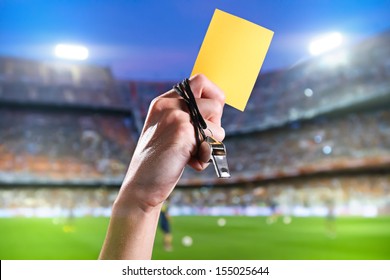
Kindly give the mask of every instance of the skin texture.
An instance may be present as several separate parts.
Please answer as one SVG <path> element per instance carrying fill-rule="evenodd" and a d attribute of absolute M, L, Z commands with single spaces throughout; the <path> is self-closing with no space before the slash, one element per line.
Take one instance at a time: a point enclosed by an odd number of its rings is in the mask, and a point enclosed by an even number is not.
<path fill-rule="evenodd" d="M 104 259 L 150 259 L 162 204 L 169 196 L 183 173 L 184 168 L 188 165 L 196 170 L 201 171 L 207 167 L 210 154 L 209 146 L 204 142 L 198 147 L 195 137 L 194 128 L 190 121 L 186 103 L 175 91 L 171 90 L 154 99 L 150 106 L 144 126 L 124 180 L 112 209 L 112 214 L 104 243 L 99 258 Z M 190 78 L 190 85 L 196 99 L 198 107 L 209 128 L 216 139 L 222 141 L 225 135 L 221 122 L 224 104 L 224 93 L 203 75 L 196 75 Z M 206 135 L 210 135 L 209 131 L 205 130 Z"/>

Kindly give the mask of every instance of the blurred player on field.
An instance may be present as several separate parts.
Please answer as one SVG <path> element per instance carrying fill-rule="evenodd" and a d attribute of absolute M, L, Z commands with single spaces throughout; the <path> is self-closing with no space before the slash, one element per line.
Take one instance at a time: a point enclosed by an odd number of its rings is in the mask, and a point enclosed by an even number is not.
<path fill-rule="evenodd" d="M 163 240 L 164 250 L 169 252 L 173 250 L 172 241 L 173 238 L 171 232 L 170 221 L 170 217 L 168 211 L 168 201 L 166 200 L 163 205 L 160 213 L 159 220 L 159 226 L 163 233 Z"/>
<path fill-rule="evenodd" d="M 272 224 L 277 222 L 278 218 L 280 215 L 280 210 L 278 205 L 278 201 L 274 197 L 270 197 L 268 201 L 269 208 L 271 212 L 270 216 L 267 219 L 267 224 Z"/>
<path fill-rule="evenodd" d="M 336 238 L 337 233 L 336 232 L 336 219 L 335 204 L 334 197 L 333 199 L 330 195 L 325 201 L 326 206 L 327 210 L 326 218 L 325 223 L 327 236 L 330 238 Z"/>

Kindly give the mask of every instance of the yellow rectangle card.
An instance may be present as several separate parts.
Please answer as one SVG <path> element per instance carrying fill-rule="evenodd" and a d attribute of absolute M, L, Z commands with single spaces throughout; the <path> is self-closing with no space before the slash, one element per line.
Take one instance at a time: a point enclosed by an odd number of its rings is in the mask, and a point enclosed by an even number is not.
<path fill-rule="evenodd" d="M 226 96 L 226 103 L 244 112 L 244 110 L 258 76 L 265 57 L 268 50 L 274 33 L 270 30 L 243 19 L 220 10 L 216 9 L 209 26 L 192 71 L 192 75 L 201 73 L 205 75 L 223 90 Z"/>

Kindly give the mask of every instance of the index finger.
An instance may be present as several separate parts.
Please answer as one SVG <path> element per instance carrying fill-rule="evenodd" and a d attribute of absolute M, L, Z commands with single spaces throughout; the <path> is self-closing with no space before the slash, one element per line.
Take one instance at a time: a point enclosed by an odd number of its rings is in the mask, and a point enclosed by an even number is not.
<path fill-rule="evenodd" d="M 215 99 L 223 105 L 225 104 L 225 96 L 222 90 L 215 84 L 208 79 L 205 75 L 201 74 L 197 74 L 189 78 L 190 86 L 195 98 Z M 171 90 L 159 96 L 159 97 L 164 98 L 179 98 L 179 95 L 172 88 Z"/>
<path fill-rule="evenodd" d="M 205 75 L 201 74 L 196 74 L 189 79 L 190 83 L 190 86 L 195 98 L 199 98 L 214 99 L 218 101 L 222 104 L 226 103 L 225 102 L 225 96 L 222 90 L 215 84 L 208 79 Z"/>

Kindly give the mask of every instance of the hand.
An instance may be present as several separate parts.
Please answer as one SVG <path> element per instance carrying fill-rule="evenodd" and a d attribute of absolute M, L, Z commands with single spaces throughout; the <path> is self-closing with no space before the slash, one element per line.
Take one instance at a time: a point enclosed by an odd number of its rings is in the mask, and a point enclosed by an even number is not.
<path fill-rule="evenodd" d="M 202 143 L 198 149 L 193 126 L 191 122 L 186 102 L 172 89 L 152 101 L 141 135 L 122 186 L 120 195 L 126 196 L 131 195 L 133 200 L 137 201 L 141 208 L 145 209 L 159 205 L 168 197 L 180 178 L 186 164 L 199 171 L 207 167 L 210 154 L 208 143 Z M 224 101 L 224 95 L 220 89 L 203 75 L 197 75 L 190 78 L 190 85 L 196 99 L 198 107 L 209 128 L 216 139 L 222 141 L 225 135 L 221 123 Z M 209 131 L 204 131 L 209 134 Z"/>
<path fill-rule="evenodd" d="M 194 128 L 191 123 L 186 103 L 175 91 L 171 90 L 157 98 L 152 102 L 138 143 L 122 186 L 112 209 L 112 213 L 106 237 L 99 258 L 104 259 L 150 259 L 152 254 L 153 246 L 158 219 L 162 204 L 168 197 L 180 178 L 184 169 L 187 164 L 193 168 L 200 171 L 207 167 L 210 154 L 209 145 L 204 142 L 198 147 Z M 199 110 L 216 139 L 222 141 L 224 137 L 224 131 L 221 127 L 221 119 L 224 103 L 224 96 L 220 89 L 203 75 L 196 75 L 190 79 L 190 85 L 196 99 Z"/>

